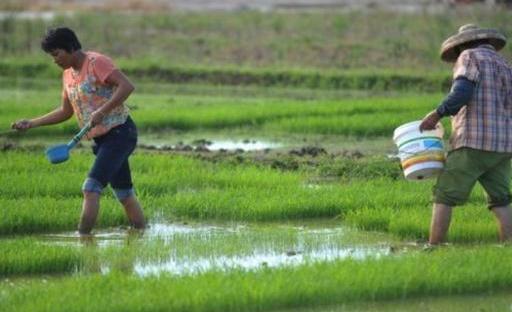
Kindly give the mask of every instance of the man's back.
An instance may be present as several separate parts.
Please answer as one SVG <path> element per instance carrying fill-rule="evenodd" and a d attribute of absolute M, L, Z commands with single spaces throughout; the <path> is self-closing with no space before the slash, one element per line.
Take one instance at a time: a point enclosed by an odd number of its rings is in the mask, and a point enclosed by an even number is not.
<path fill-rule="evenodd" d="M 490 45 L 481 45 L 476 48 L 464 50 L 455 62 L 453 78 L 464 77 L 476 83 L 476 87 L 471 101 L 456 114 L 452 121 L 453 136 L 452 141 L 453 148 L 468 147 L 486 151 L 503 152 L 512 152 L 512 69 L 505 59 Z"/>

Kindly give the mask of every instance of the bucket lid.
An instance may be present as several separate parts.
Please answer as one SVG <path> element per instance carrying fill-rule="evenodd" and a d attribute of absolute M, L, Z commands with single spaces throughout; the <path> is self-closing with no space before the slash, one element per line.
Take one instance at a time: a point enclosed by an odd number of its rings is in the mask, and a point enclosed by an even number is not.
<path fill-rule="evenodd" d="M 417 120 L 402 125 L 395 129 L 393 135 L 393 139 L 395 143 L 399 137 L 406 133 L 411 133 L 409 132 L 415 131 L 420 132 L 419 127 L 422 122 L 422 120 Z M 442 124 L 438 123 L 435 130 L 431 130 L 423 131 L 423 133 L 437 136 L 442 139 L 444 131 Z"/>

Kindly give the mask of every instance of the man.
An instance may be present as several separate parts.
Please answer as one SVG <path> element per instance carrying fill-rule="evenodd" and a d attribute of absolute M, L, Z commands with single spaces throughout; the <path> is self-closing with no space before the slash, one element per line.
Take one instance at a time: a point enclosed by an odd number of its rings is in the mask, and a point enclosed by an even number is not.
<path fill-rule="evenodd" d="M 454 63 L 453 72 L 453 83 L 451 91 L 438 107 L 424 118 L 420 126 L 420 130 L 429 130 L 434 129 L 439 120 L 448 115 L 452 115 L 452 151 L 448 154 L 444 170 L 440 175 L 434 188 L 434 202 L 429 241 L 430 244 L 438 244 L 444 241 L 450 225 L 452 207 L 464 203 L 477 181 L 483 186 L 487 196 L 489 208 L 498 220 L 500 241 L 512 239 L 512 214 L 509 206 L 511 199 L 510 187 L 512 148 L 512 69 L 503 57 L 496 52 L 506 45 L 506 38 L 496 30 L 480 28 L 470 24 L 460 27 L 458 33 L 445 40 L 441 47 L 441 60 Z"/>

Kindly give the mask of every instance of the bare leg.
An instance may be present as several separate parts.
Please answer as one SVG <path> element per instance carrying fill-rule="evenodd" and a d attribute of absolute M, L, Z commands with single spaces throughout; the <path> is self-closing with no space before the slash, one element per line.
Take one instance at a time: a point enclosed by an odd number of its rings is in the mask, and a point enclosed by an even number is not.
<path fill-rule="evenodd" d="M 444 204 L 435 203 L 433 207 L 433 211 L 432 216 L 430 233 L 429 242 L 431 244 L 437 244 L 441 243 L 445 240 L 450 224 L 452 211 L 452 207 Z"/>
<path fill-rule="evenodd" d="M 83 193 L 84 195 L 81 218 L 78 230 L 80 234 L 90 234 L 91 231 L 96 221 L 99 209 L 99 205 L 100 193 L 84 191 Z"/>
<path fill-rule="evenodd" d="M 121 201 L 121 202 L 124 207 L 127 216 L 131 223 L 134 228 L 139 229 L 144 229 L 145 227 L 145 222 L 144 217 L 141 206 L 137 199 L 134 195 L 131 196 Z"/>
<path fill-rule="evenodd" d="M 499 224 L 499 236 L 501 241 L 506 241 L 512 239 L 512 213 L 509 205 L 505 206 L 495 207 L 492 210 Z"/>

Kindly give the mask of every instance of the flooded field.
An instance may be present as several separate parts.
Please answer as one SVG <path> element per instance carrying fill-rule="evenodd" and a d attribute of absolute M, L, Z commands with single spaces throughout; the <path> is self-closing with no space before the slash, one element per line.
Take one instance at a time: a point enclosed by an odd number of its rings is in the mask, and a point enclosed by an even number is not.
<path fill-rule="evenodd" d="M 178 144 L 173 145 L 162 143 L 143 143 L 139 146 L 146 149 L 152 149 L 164 151 L 197 151 L 201 152 L 216 151 L 237 151 L 241 152 L 258 151 L 269 151 L 278 148 L 283 147 L 283 144 L 267 141 L 259 141 L 255 139 L 231 140 L 209 140 L 202 139 L 198 140 L 195 140 L 188 144 L 179 141 Z"/>
<path fill-rule="evenodd" d="M 485 201 L 483 190 L 477 189 L 466 208 L 455 211 L 450 237 L 452 244 L 438 249 L 424 248 L 429 227 L 431 180 L 413 184 L 405 180 L 398 162 L 387 156 L 397 152 L 389 135 L 396 126 L 427 110 L 433 95 L 364 96 L 335 101 L 332 97 L 314 99 L 288 98 L 289 92 L 248 98 L 245 92 L 257 92 L 254 88 L 240 89 L 234 94 L 223 89 L 216 98 L 203 93 L 204 87 L 189 86 L 186 92 L 177 95 L 142 93 L 134 98 L 145 105 L 131 107 L 141 135 L 131 165 L 137 191 L 150 226 L 143 232 L 131 230 L 122 210 L 109 190 L 105 192 L 94 236 L 81 237 L 74 232 L 80 209 L 80 186 L 93 159 L 90 152 L 91 142 L 82 142 L 65 164 L 51 165 L 43 154 L 46 147 L 69 140 L 76 130 L 75 123 L 18 134 L 7 133 L 1 140 L 0 167 L 0 203 L 3 207 L 0 220 L 0 300 L 13 310 L 45 311 L 46 307 L 55 307 L 64 294 L 69 306 L 125 311 L 99 299 L 102 293 L 127 292 L 115 296 L 130 306 L 138 306 L 143 301 L 155 310 L 172 307 L 173 311 L 270 311 L 291 308 L 311 308 L 315 311 L 407 309 L 423 306 L 438 296 L 450 296 L 439 300 L 442 304 L 457 306 L 460 300 L 455 296 L 503 291 L 511 287 L 508 264 L 501 260 L 512 252 L 505 246 L 496 244 L 496 224 L 481 203 Z M 36 89 L 22 93 L 4 89 L 5 98 L 15 98 L 17 104 L 0 119 L 5 128 L 14 116 L 52 108 L 55 98 L 52 91 Z M 90 289 L 80 299 L 71 291 L 78 287 Z M 240 104 L 251 113 L 241 113 Z"/>
<path fill-rule="evenodd" d="M 309 222 L 293 224 L 219 224 L 215 225 L 193 224 L 151 224 L 149 228 L 143 232 L 120 230 L 100 230 L 90 237 L 81 237 L 75 233 L 67 233 L 47 234 L 36 237 L 42 244 L 79 247 L 93 249 L 122 248 L 128 246 L 136 246 L 138 251 L 134 258 L 123 261 L 123 270 L 131 271 L 138 276 L 157 275 L 161 273 L 170 273 L 176 275 L 196 274 L 212 271 L 249 270 L 301 265 L 321 261 L 332 261 L 350 258 L 362 260 L 368 257 L 378 258 L 404 252 L 408 249 L 420 249 L 419 246 L 396 241 L 389 236 L 377 233 L 360 232 L 335 222 Z M 95 268 L 89 266 L 79 269 L 84 272 L 93 273 L 95 269 L 104 274 L 110 272 L 113 264 L 108 261 Z M 158 246 L 157 256 L 150 254 Z"/>

